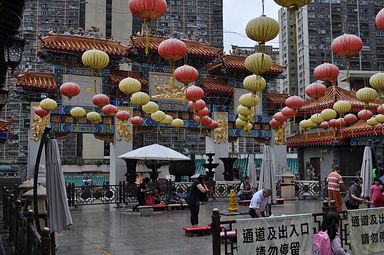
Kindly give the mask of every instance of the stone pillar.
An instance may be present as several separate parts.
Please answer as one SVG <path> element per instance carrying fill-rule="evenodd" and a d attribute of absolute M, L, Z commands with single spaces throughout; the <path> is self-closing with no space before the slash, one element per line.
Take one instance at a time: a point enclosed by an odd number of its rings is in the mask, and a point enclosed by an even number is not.
<path fill-rule="evenodd" d="M 211 153 L 209 152 L 215 153 L 214 159 L 214 163 L 219 163 L 219 166 L 215 170 L 215 180 L 220 181 L 224 180 L 224 163 L 218 158 L 225 158 L 229 156 L 228 130 L 228 112 L 213 112 L 212 116 L 214 120 L 218 121 L 219 127 L 212 132 L 210 137 L 206 137 L 206 153 Z"/>

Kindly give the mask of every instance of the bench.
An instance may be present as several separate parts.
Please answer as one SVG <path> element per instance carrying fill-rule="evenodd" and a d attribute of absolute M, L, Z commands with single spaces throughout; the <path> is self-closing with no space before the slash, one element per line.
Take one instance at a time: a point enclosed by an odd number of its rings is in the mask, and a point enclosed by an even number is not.
<path fill-rule="evenodd" d="M 241 206 L 249 206 L 251 201 L 252 200 L 239 200 L 238 204 Z"/>
<path fill-rule="evenodd" d="M 198 236 L 210 235 L 211 233 L 211 227 L 209 226 L 197 226 L 193 227 L 186 227 L 182 229 L 185 231 L 185 235 L 189 237 Z"/>

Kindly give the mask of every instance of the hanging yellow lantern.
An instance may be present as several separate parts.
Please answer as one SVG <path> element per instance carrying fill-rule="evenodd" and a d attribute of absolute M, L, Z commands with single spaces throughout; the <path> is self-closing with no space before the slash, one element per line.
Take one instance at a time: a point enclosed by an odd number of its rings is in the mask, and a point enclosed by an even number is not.
<path fill-rule="evenodd" d="M 349 112 L 351 110 L 352 106 L 350 102 L 345 100 L 340 100 L 336 102 L 335 102 L 333 106 L 333 108 L 338 114 L 339 112 L 340 117 L 343 117 L 345 113 Z"/>
<path fill-rule="evenodd" d="M 184 126 L 184 121 L 178 118 L 174 119 L 172 122 L 172 126 L 178 129 L 179 128 L 180 128 Z"/>
<path fill-rule="evenodd" d="M 362 88 L 357 91 L 356 94 L 357 99 L 365 104 L 365 107 L 367 107 L 370 102 L 374 100 L 378 97 L 378 94 L 376 90 L 371 88 L 365 87 L 366 88 Z"/>
<path fill-rule="evenodd" d="M 161 124 L 166 125 L 171 125 L 173 121 L 173 117 L 169 115 L 166 115 L 164 119 L 164 120 L 161 121 Z"/>
<path fill-rule="evenodd" d="M 235 124 L 236 128 L 241 129 L 245 127 L 248 123 L 248 122 L 242 120 L 238 118 L 237 118 L 235 122 Z"/>
<path fill-rule="evenodd" d="M 57 102 L 55 100 L 48 98 L 44 99 L 40 102 L 40 107 L 45 110 L 48 111 L 55 110 L 57 107 Z"/>
<path fill-rule="evenodd" d="M 92 124 L 96 124 L 101 122 L 102 120 L 102 118 L 100 114 L 96 112 L 88 112 L 86 116 L 87 120 L 89 120 Z"/>
<path fill-rule="evenodd" d="M 264 51 L 265 42 L 269 41 L 275 38 L 279 33 L 280 27 L 278 22 L 272 18 L 263 15 L 261 16 L 250 20 L 246 26 L 245 31 L 248 37 L 253 40 L 258 42 L 259 44 L 259 50 Z"/>
<path fill-rule="evenodd" d="M 240 104 L 246 107 L 250 108 L 256 106 L 259 102 L 259 97 L 256 95 L 251 93 L 247 93 L 240 96 L 239 100 Z M 248 114 L 242 114 L 245 115 L 250 115 Z"/>
<path fill-rule="evenodd" d="M 71 109 L 70 112 L 71 116 L 75 118 L 80 118 L 85 116 L 86 114 L 86 110 L 84 108 L 80 107 L 75 107 Z"/>
<path fill-rule="evenodd" d="M 246 77 L 245 78 L 243 81 L 244 88 L 254 93 L 263 91 L 266 86 L 266 80 L 262 77 L 258 75 L 250 75 Z"/>
<path fill-rule="evenodd" d="M 239 105 L 237 108 L 237 113 L 240 115 L 247 116 L 251 114 L 252 114 L 252 109 L 248 107 L 242 106 L 244 105 Z"/>
<path fill-rule="evenodd" d="M 370 126 L 374 126 L 378 124 L 378 121 L 374 118 L 376 117 L 371 117 L 371 118 L 367 120 L 367 124 Z"/>
<path fill-rule="evenodd" d="M 273 62 L 270 56 L 266 54 L 262 53 L 255 53 L 247 57 L 244 64 L 247 70 L 255 74 L 259 74 L 259 75 L 267 71 L 272 67 L 273 63 Z"/>
<path fill-rule="evenodd" d="M 100 50 L 94 49 L 93 49 L 85 51 L 82 55 L 82 61 L 84 65 L 85 66 L 94 70 L 98 71 L 106 67 L 109 63 L 109 58 L 108 54 Z"/>
<path fill-rule="evenodd" d="M 157 112 L 159 110 L 159 106 L 154 102 L 151 102 L 151 101 L 146 104 L 142 106 L 142 110 L 147 114 L 151 114 Z"/>
<path fill-rule="evenodd" d="M 321 116 L 324 120 L 328 120 L 333 119 L 337 117 L 337 112 L 331 109 L 325 109 L 320 113 L 321 115 Z"/>
<path fill-rule="evenodd" d="M 119 86 L 120 91 L 127 95 L 131 95 L 135 93 L 140 91 L 141 87 L 141 84 L 139 80 L 129 77 L 127 78 L 125 78 L 120 81 Z"/>
<path fill-rule="evenodd" d="M 150 99 L 149 95 L 143 92 L 135 92 L 131 97 L 131 103 L 135 105 L 141 106 L 147 104 L 150 100 Z"/>
<path fill-rule="evenodd" d="M 311 129 L 311 128 L 316 126 L 317 125 L 310 120 L 303 120 L 301 121 L 300 121 L 299 125 L 301 129 L 305 131 Z"/>
<path fill-rule="evenodd" d="M 253 124 L 252 123 L 248 123 L 248 124 L 244 126 L 243 130 L 246 132 L 248 132 L 252 130 L 253 126 Z"/>
<path fill-rule="evenodd" d="M 277 4 L 283 7 L 285 7 L 291 10 L 297 10 L 302 7 L 310 3 L 313 0 L 274 0 Z"/>
<path fill-rule="evenodd" d="M 240 120 L 247 122 L 252 120 L 254 116 L 253 114 L 250 114 L 246 116 L 239 114 L 238 117 Z M 248 109 L 250 108 L 245 108 Z"/>
<path fill-rule="evenodd" d="M 370 82 L 371 87 L 375 89 L 376 89 L 381 95 L 384 90 L 384 73 L 377 73 L 370 77 L 369 84 Z"/>
<path fill-rule="evenodd" d="M 310 119 L 314 124 L 318 125 L 324 121 L 324 118 L 320 115 L 322 114 L 317 113 L 315 114 L 313 114 Z"/>
<path fill-rule="evenodd" d="M 156 111 L 157 112 L 151 114 L 151 118 L 157 122 L 160 122 L 164 120 L 166 116 L 166 115 L 163 111 L 160 110 Z"/>
<path fill-rule="evenodd" d="M 381 124 L 384 123 L 384 115 L 382 114 L 378 114 L 374 117 L 377 122 Z"/>

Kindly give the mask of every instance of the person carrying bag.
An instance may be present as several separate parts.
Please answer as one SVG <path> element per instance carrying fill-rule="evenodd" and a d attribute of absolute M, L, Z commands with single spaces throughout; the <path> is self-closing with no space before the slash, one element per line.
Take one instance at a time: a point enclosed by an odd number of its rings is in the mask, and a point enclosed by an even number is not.
<path fill-rule="evenodd" d="M 199 174 L 194 174 L 191 178 L 196 180 L 194 180 L 190 189 L 186 200 L 190 208 L 191 213 L 190 220 L 192 226 L 197 226 L 198 224 L 198 218 L 200 202 L 207 202 L 208 200 L 208 189 L 205 183 L 205 176 L 203 176 Z"/>

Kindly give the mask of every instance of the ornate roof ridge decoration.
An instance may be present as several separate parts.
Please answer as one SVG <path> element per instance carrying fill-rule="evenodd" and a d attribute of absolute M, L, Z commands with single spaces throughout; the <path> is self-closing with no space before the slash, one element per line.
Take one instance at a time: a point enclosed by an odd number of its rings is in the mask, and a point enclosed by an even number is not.
<path fill-rule="evenodd" d="M 18 76 L 17 79 L 16 86 L 28 89 L 42 90 L 50 92 L 54 92 L 56 89 L 56 81 L 53 73 L 33 72 L 26 72 L 28 73 L 23 73 Z"/>
<path fill-rule="evenodd" d="M 220 57 L 223 53 L 223 49 L 214 47 L 209 44 L 201 42 L 191 40 L 187 39 L 180 39 L 188 46 L 188 56 L 192 56 L 209 59 L 214 59 Z M 145 45 L 146 43 L 144 35 L 131 35 L 131 40 L 128 46 L 128 50 L 131 51 L 137 49 L 141 51 L 145 51 Z M 170 38 L 166 36 L 161 36 L 149 35 L 149 51 L 156 52 L 157 54 L 158 45 L 165 40 Z"/>
<path fill-rule="evenodd" d="M 320 111 L 327 108 L 332 108 L 334 103 L 340 100 L 345 100 L 350 102 L 352 106 L 351 112 L 357 112 L 364 109 L 364 103 L 359 101 L 356 97 L 356 92 L 347 90 L 337 86 L 331 86 L 327 88 L 325 95 L 317 100 L 313 99 L 306 100 L 304 106 L 300 108 L 298 113 L 299 115 L 308 114 Z M 370 111 L 376 112 L 377 107 L 383 103 L 383 100 L 376 99 L 370 103 L 367 109 L 372 110 Z"/>
<path fill-rule="evenodd" d="M 40 49 L 54 51 L 58 52 L 80 54 L 86 51 L 91 49 L 95 49 L 102 50 L 110 56 L 115 57 L 123 57 L 127 55 L 128 47 L 122 44 L 118 41 L 111 39 L 104 39 L 92 37 L 88 37 L 76 35 L 52 34 L 48 34 L 48 35 L 40 38 L 41 42 Z"/>
<path fill-rule="evenodd" d="M 208 72 L 212 74 L 216 73 L 221 70 L 224 69 L 230 71 L 240 72 L 246 74 L 251 74 L 245 67 L 244 63 L 246 58 L 245 56 L 235 55 L 226 55 L 221 58 L 220 62 L 208 65 Z M 268 72 L 265 73 L 268 75 L 279 75 L 283 74 L 284 70 L 285 70 L 286 66 L 282 66 L 275 63 L 274 63 L 271 68 Z"/>
<path fill-rule="evenodd" d="M 223 78 L 219 78 L 209 77 L 210 76 L 202 78 L 201 82 L 201 86 L 205 93 L 205 96 L 221 94 L 222 95 L 226 95 L 232 97 L 233 97 L 234 93 L 234 88 L 231 86 L 227 84 L 227 80 Z"/>

